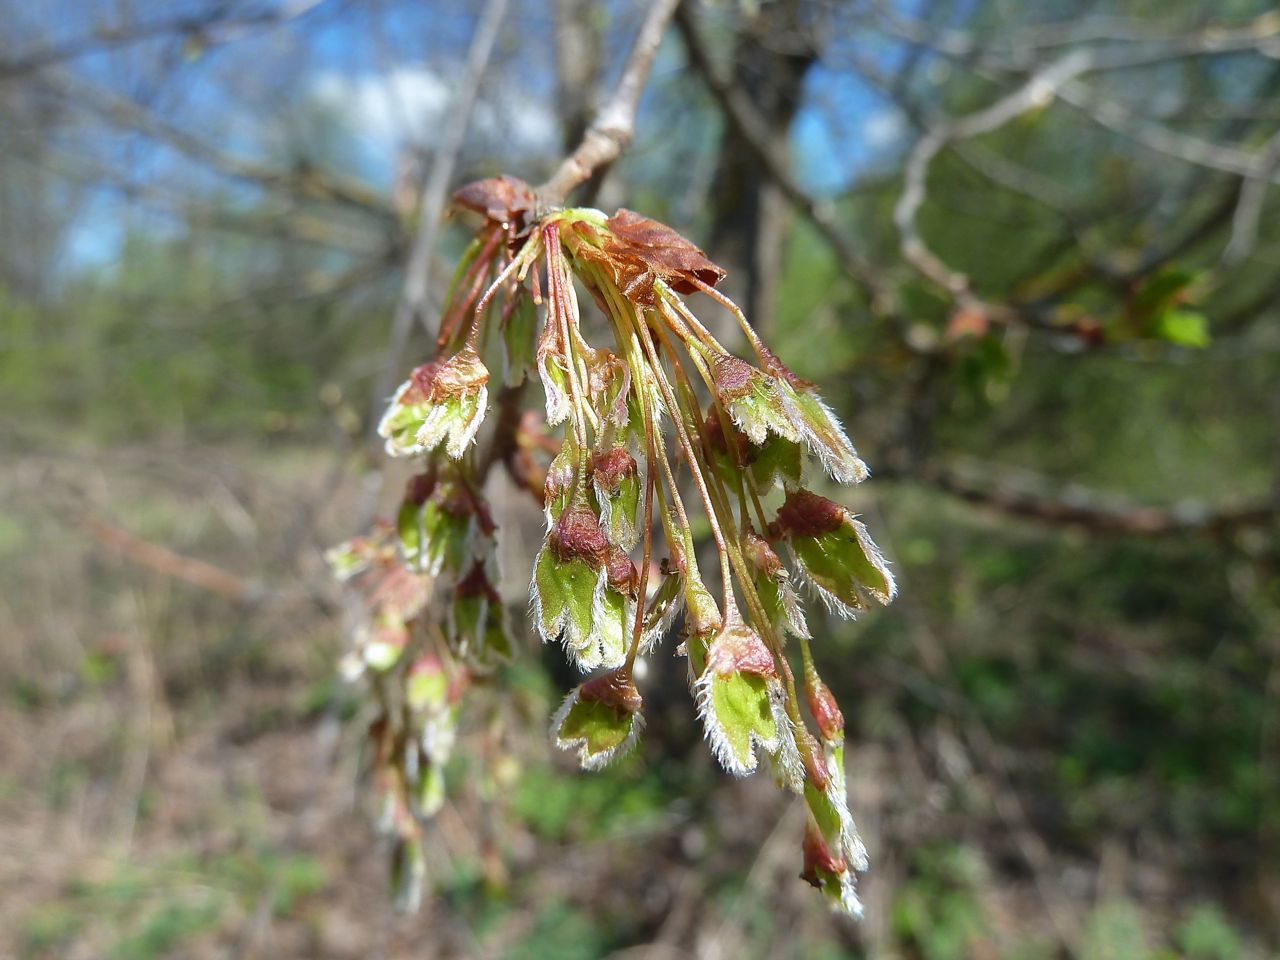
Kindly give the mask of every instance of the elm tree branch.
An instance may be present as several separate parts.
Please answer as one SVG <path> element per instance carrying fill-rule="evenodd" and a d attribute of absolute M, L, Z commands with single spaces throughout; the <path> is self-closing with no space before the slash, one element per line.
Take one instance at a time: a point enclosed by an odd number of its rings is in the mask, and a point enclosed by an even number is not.
<path fill-rule="evenodd" d="M 1098 17 L 1087 22 L 1051 23 L 1034 26 L 996 36 L 991 43 L 971 32 L 952 29 L 937 30 L 917 18 L 904 17 L 893 5 L 881 1 L 873 4 L 881 31 L 954 60 L 987 69 L 1024 72 L 1034 67 L 1038 56 L 1050 50 L 1079 43 L 1098 44 L 1094 49 L 1100 56 L 1099 70 L 1141 66 L 1191 56 L 1217 54 L 1256 49 L 1273 56 L 1280 38 L 1280 11 L 1270 10 L 1240 24 L 1213 22 L 1189 32 L 1174 32 L 1138 22 Z"/>
<path fill-rule="evenodd" d="M 909 474 L 912 481 L 923 482 L 951 496 L 995 512 L 1053 526 L 1073 526 L 1099 534 L 1153 537 L 1188 535 L 1230 536 L 1244 529 L 1272 526 L 1280 520 L 1280 501 L 1273 497 L 1231 505 L 1215 505 L 1191 499 L 1168 506 L 1156 506 L 1077 487 L 1055 492 L 1045 480 L 1028 478 L 979 481 L 954 469 L 927 464 Z"/>
<path fill-rule="evenodd" d="M 636 39 L 618 84 L 609 100 L 602 106 L 576 149 L 564 158 L 551 177 L 535 189 L 541 204 L 548 207 L 560 205 L 574 189 L 614 162 L 628 146 L 634 134 L 636 115 L 659 45 L 679 0 L 653 0 Z"/>
<path fill-rule="evenodd" d="M 74 105 L 90 110 L 115 126 L 132 130 L 171 147 L 188 158 L 204 165 L 224 176 L 267 190 L 283 190 L 298 197 L 349 208 L 384 222 L 395 220 L 395 213 L 386 200 L 363 184 L 312 165 L 296 165 L 291 168 L 276 168 L 230 152 L 181 128 L 130 98 L 109 92 L 103 87 L 83 82 L 62 71 L 59 76 L 45 78 L 52 88 Z"/>
<path fill-rule="evenodd" d="M 991 133 L 1022 115 L 1061 99 L 1078 105 L 1086 98 L 1078 79 L 1089 73 L 1136 68 L 1193 56 L 1206 56 L 1250 50 L 1271 50 L 1280 35 L 1280 14 L 1269 12 L 1237 28 L 1212 25 L 1186 35 L 1164 38 L 1160 43 L 1136 42 L 1132 46 L 1076 48 L 1033 72 L 1023 84 L 985 108 L 956 119 L 943 120 L 929 127 L 913 148 L 906 163 L 904 187 L 894 211 L 902 255 L 918 271 L 961 303 L 978 303 L 966 275 L 949 267 L 925 242 L 918 228 L 918 214 L 927 197 L 927 177 L 931 162 L 947 145 Z M 1248 177 L 1255 174 L 1258 159 L 1250 153 L 1139 125 L 1146 142 L 1157 142 L 1169 152 L 1177 152 L 1186 158 Z M 1131 118 L 1117 105 L 1109 104 L 1103 109 L 1095 106 L 1089 112 L 1098 122 L 1127 134 Z M 939 51 L 951 56 L 971 55 L 974 51 L 952 45 Z"/>
<path fill-rule="evenodd" d="M 0 61 L 0 82 L 39 71 L 44 68 L 108 50 L 124 48 L 153 39 L 169 36 L 197 39 L 206 44 L 224 43 L 250 32 L 274 28 L 301 17 L 323 4 L 327 0 L 293 0 L 278 6 L 236 16 L 226 15 L 225 4 L 216 4 L 211 10 L 201 13 L 185 13 L 149 22 L 134 23 L 117 27 L 103 26 L 81 37 L 32 49 Z"/>
<path fill-rule="evenodd" d="M 1020 116 L 1050 103 L 1064 83 L 1094 67 L 1094 59 L 1087 50 L 1077 50 L 1067 54 L 1033 74 L 1024 84 L 987 107 L 958 119 L 941 122 L 928 129 L 911 150 L 904 172 L 904 186 L 894 209 L 894 221 L 899 231 L 902 257 L 922 274 L 961 302 L 975 300 L 967 276 L 948 267 L 927 245 L 918 228 L 918 214 L 927 197 L 927 175 L 933 159 L 949 144 L 995 131 Z"/>
<path fill-rule="evenodd" d="M 1276 132 L 1255 155 L 1253 171 L 1245 178 L 1234 213 L 1231 239 L 1223 254 L 1224 261 L 1231 264 L 1237 264 L 1248 258 L 1256 245 L 1263 207 L 1268 189 L 1280 168 L 1280 132 Z"/>

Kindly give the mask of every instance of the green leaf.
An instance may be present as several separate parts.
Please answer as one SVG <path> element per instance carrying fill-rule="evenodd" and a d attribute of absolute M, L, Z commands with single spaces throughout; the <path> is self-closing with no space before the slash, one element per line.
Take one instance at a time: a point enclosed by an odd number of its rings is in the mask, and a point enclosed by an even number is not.
<path fill-rule="evenodd" d="M 816 394 L 805 390 L 799 390 L 782 380 L 777 380 L 776 385 L 806 445 L 833 479 L 841 483 L 858 483 L 869 475 L 867 467 L 859 457 L 836 417 Z"/>
<path fill-rule="evenodd" d="M 1138 316 L 1146 316 L 1159 313 L 1164 309 L 1185 299 L 1190 289 L 1200 277 L 1199 272 L 1180 266 L 1168 266 L 1159 271 L 1147 280 L 1134 296 L 1131 303 L 1131 308 Z"/>
<path fill-rule="evenodd" d="M 581 699 L 576 689 L 569 696 L 553 721 L 553 733 L 557 746 L 566 750 L 577 750 L 579 762 L 585 769 L 598 769 L 631 748 L 643 726 L 641 713 L 625 710 L 598 700 Z"/>
<path fill-rule="evenodd" d="M 522 287 L 517 295 L 517 300 L 502 329 L 504 348 L 504 382 L 509 386 L 518 386 L 524 382 L 534 364 L 535 338 L 538 318 L 537 311 L 532 299 Z"/>
<path fill-rule="evenodd" d="M 572 436 L 566 436 L 557 454 L 549 465 L 544 486 L 544 510 L 548 525 L 552 527 L 568 504 L 579 482 L 579 448 Z"/>
<path fill-rule="evenodd" d="M 329 549 L 325 554 L 325 559 L 329 566 L 335 580 L 346 581 L 368 567 L 368 559 L 351 547 L 350 543 L 343 543 Z"/>
<path fill-rule="evenodd" d="M 785 406 L 782 394 L 778 388 L 780 382 L 740 359 L 720 352 L 711 357 L 712 374 L 717 395 L 734 422 L 753 444 L 762 444 L 770 433 L 795 441 L 802 435 Z"/>
<path fill-rule="evenodd" d="M 403 644 L 396 644 L 390 643 L 383 639 L 374 639 L 364 645 L 362 653 L 365 663 L 372 669 L 378 672 L 383 672 L 389 669 L 397 663 L 404 649 Z"/>
<path fill-rule="evenodd" d="M 434 669 L 419 668 L 416 664 L 407 681 L 405 693 L 407 703 L 413 710 L 421 710 L 431 707 L 441 707 L 447 702 L 448 680 L 444 672 L 437 663 Z"/>
<path fill-rule="evenodd" d="M 833 908 L 859 918 L 862 914 L 862 906 L 857 896 L 854 875 L 837 848 L 833 848 L 814 818 L 810 816 L 807 823 L 803 847 L 804 869 L 801 876 L 812 885 L 818 888 L 829 901 Z"/>
<path fill-rule="evenodd" d="M 740 397 L 729 400 L 726 406 L 733 420 L 753 444 L 763 444 L 770 433 L 794 442 L 800 440 L 800 433 L 786 413 L 772 383 L 761 376 L 750 392 Z"/>
<path fill-rule="evenodd" d="M 896 593 L 896 585 L 885 560 L 864 526 L 839 504 L 804 490 L 791 492 L 778 513 L 778 525 L 789 540 L 799 570 L 830 608 L 844 616 L 852 616 L 855 611 L 867 608 L 872 600 L 887 605 Z"/>
<path fill-rule="evenodd" d="M 587 681 L 575 688 L 565 699 L 553 718 L 551 729 L 553 738 L 560 749 L 577 750 L 583 768 L 596 769 L 628 750 L 635 742 L 643 726 L 641 710 L 643 702 L 629 668 L 621 667 Z"/>
<path fill-rule="evenodd" d="M 1207 317 L 1200 312 L 1182 309 L 1170 309 L 1160 314 L 1155 325 L 1155 335 L 1162 340 L 1181 346 L 1203 349 L 1210 344 L 1210 336 Z"/>
<path fill-rule="evenodd" d="M 402 505 L 397 517 L 397 530 L 406 563 L 418 572 L 436 576 L 444 569 L 457 573 L 461 572 L 466 562 L 474 531 L 474 517 L 470 514 L 458 516 L 449 512 L 447 506 L 450 502 L 449 485 L 442 483 L 425 502 L 419 505 L 407 500 Z"/>
<path fill-rule="evenodd" d="M 437 762 L 425 762 L 419 770 L 416 792 L 416 800 L 419 815 L 425 817 L 434 816 L 443 806 L 446 794 L 443 765 Z"/>
<path fill-rule="evenodd" d="M 455 591 L 449 611 L 449 639 L 457 655 L 473 668 L 488 669 L 511 658 L 511 645 L 507 631 L 505 611 L 502 604 L 482 594 L 461 594 Z"/>
<path fill-rule="evenodd" d="M 570 403 L 568 389 L 569 381 L 565 359 L 555 352 L 538 355 L 537 364 L 543 384 L 546 403 L 546 418 L 548 426 L 555 426 L 568 419 L 570 412 Z"/>
<path fill-rule="evenodd" d="M 629 551 L 638 542 L 641 523 L 640 514 L 643 480 L 639 471 L 618 477 L 612 486 L 602 484 L 597 471 L 594 488 L 600 511 L 602 527 L 609 541 Z"/>
<path fill-rule="evenodd" d="M 594 613 L 594 641 L 599 650 L 588 650 L 577 658 L 581 669 L 589 669 L 595 665 L 616 666 L 624 660 L 629 647 L 635 614 L 635 604 L 624 593 L 607 586 L 597 597 Z M 591 657 L 598 657 L 594 662 Z"/>
<path fill-rule="evenodd" d="M 457 460 L 473 440 L 484 417 L 487 404 L 487 388 L 481 387 L 477 393 L 449 398 L 428 408 L 414 437 L 414 453 L 428 453 L 443 442 L 449 457 Z"/>
<path fill-rule="evenodd" d="M 641 513 L 644 479 L 638 472 L 637 475 L 625 478 L 621 481 L 617 495 L 609 499 L 609 531 L 613 534 L 614 542 L 626 549 L 633 547 L 639 540 L 640 527 L 642 523 Z"/>
<path fill-rule="evenodd" d="M 776 749 L 779 741 L 778 723 L 774 714 L 769 677 L 740 671 L 722 675 L 709 666 L 699 681 L 699 701 L 708 738 L 719 761 L 729 772 L 742 776 L 752 771 L 758 766 L 754 746 L 758 745 L 768 752 Z"/>
<path fill-rule="evenodd" d="M 802 480 L 803 452 L 800 444 L 781 437 L 771 437 L 763 444 L 751 451 L 749 458 L 749 467 L 752 480 L 757 491 L 763 493 L 777 486 L 787 488 L 798 486 Z"/>
<path fill-rule="evenodd" d="M 489 373 L 474 350 L 465 346 L 459 353 L 443 362 L 435 361 L 418 367 L 400 387 L 378 426 L 378 432 L 386 441 L 386 451 L 390 456 L 405 457 L 429 452 L 444 442 L 448 457 L 459 459 L 475 437 L 486 411 Z"/>
<path fill-rule="evenodd" d="M 600 662 L 598 643 L 594 643 L 593 631 L 597 593 L 603 591 L 604 572 L 593 569 L 585 560 L 576 558 L 567 562 L 559 561 L 549 547 L 544 547 L 537 556 L 531 593 L 537 625 L 545 642 L 562 642 L 571 657 L 585 670 Z"/>
<path fill-rule="evenodd" d="M 411 913 L 417 910 L 421 901 L 426 870 L 425 859 L 418 837 L 411 836 L 406 838 L 397 838 L 393 846 L 391 860 L 391 887 L 394 893 L 394 903 L 397 910 L 402 913 Z"/>

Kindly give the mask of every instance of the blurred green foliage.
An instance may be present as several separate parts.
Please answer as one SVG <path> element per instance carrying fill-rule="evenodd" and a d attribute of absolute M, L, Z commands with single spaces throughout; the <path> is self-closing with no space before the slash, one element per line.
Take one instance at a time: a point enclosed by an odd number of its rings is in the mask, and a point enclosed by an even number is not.
<path fill-rule="evenodd" d="M 277 915 L 291 914 L 300 900 L 323 890 L 328 881 L 319 862 L 307 854 L 281 854 L 263 847 L 204 858 L 185 855 L 163 865 L 147 866 L 123 862 L 107 863 L 105 872 L 70 879 L 62 898 L 35 908 L 24 925 L 25 957 L 58 957 L 91 927 L 98 928 L 111 960 L 143 960 L 180 955 L 207 934 L 229 925 L 264 902 Z"/>

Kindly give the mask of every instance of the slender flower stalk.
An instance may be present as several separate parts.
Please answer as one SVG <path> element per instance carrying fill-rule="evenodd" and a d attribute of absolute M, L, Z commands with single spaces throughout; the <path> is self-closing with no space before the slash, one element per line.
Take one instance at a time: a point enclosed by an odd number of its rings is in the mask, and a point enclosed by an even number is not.
<path fill-rule="evenodd" d="M 798 583 L 838 615 L 849 616 L 894 598 L 895 580 L 864 525 L 844 507 L 808 488 L 824 478 L 855 484 L 868 472 L 814 385 L 795 375 L 768 349 L 736 305 L 715 288 L 725 273 L 672 229 L 628 210 L 540 209 L 528 187 L 505 176 L 463 187 L 454 200 L 483 221 L 455 274 L 442 318 L 437 355 L 416 368 L 395 395 L 378 428 L 390 454 L 418 460 L 422 470 L 408 486 L 396 522 L 332 552 L 335 571 L 362 588 L 364 613 L 344 672 L 369 684 L 377 710 L 369 735 L 395 845 L 395 873 L 406 900 L 422 885 L 421 824 L 443 801 L 444 769 L 464 691 L 494 674 L 512 653 L 505 610 L 497 591 L 496 530 L 481 492 L 488 468 L 497 461 L 541 501 L 548 527 L 532 568 L 529 596 L 532 623 L 544 642 L 558 644 L 587 678 L 566 695 L 551 724 L 551 739 L 591 770 L 634 749 L 644 728 L 644 700 L 635 667 L 672 632 L 679 633 L 675 653 L 688 658 L 690 689 L 713 753 L 728 772 L 745 777 L 764 764 L 782 788 L 804 797 L 809 816 L 801 847 L 802 875 L 844 912 L 860 913 L 854 878 L 869 862 L 844 796 L 844 719 L 818 668 Z M 702 294 L 733 314 L 752 348 L 755 364 L 735 356 L 713 335 L 686 298 Z M 719 583 L 702 578 L 682 486 L 686 470 L 716 553 Z M 535 368 L 545 393 L 545 423 L 519 411 L 517 389 Z M 499 424 L 487 446 L 477 441 L 488 410 L 489 369 L 503 370 Z M 601 316 L 584 315 L 581 289 Z"/>

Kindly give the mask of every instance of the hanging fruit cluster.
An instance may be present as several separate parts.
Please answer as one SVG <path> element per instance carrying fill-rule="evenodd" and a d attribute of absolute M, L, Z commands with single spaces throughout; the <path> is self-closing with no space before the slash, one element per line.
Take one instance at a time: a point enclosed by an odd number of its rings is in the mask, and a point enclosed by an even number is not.
<path fill-rule="evenodd" d="M 531 190 L 519 180 L 503 177 L 473 183 L 455 194 L 455 204 L 480 214 L 484 222 L 457 269 L 440 325 L 437 358 L 416 368 L 396 393 L 378 428 L 390 455 L 418 460 L 422 470 L 408 485 L 396 524 L 331 553 L 336 572 L 363 585 L 366 611 L 347 672 L 369 678 L 378 702 L 373 754 L 388 801 L 388 822 L 400 838 L 395 867 L 409 899 L 421 880 L 420 821 L 438 809 L 458 702 L 469 683 L 511 654 L 497 583 L 495 527 L 481 490 L 488 467 L 498 459 L 544 506 L 547 536 L 534 561 L 529 590 L 532 620 L 544 641 L 561 645 L 571 662 L 592 676 L 569 693 L 552 720 L 552 739 L 588 768 L 599 768 L 634 746 L 644 726 L 644 702 L 633 668 L 680 624 L 676 652 L 687 659 L 694 701 L 713 752 L 727 771 L 745 776 L 765 764 L 782 787 L 804 797 L 809 814 L 803 845 L 803 876 L 847 912 L 860 913 L 853 877 L 868 861 L 845 799 L 842 714 L 815 666 L 798 583 L 843 617 L 894 597 L 894 579 L 863 524 L 845 508 L 806 487 L 820 471 L 841 484 L 863 481 L 868 471 L 813 384 L 796 376 L 764 345 L 735 305 L 714 289 L 725 273 L 672 229 L 624 209 L 611 217 L 589 208 L 540 211 Z M 475 440 L 489 406 L 491 373 L 484 359 L 500 357 L 506 400 L 536 370 L 545 394 L 545 426 L 502 409 L 498 435 L 481 455 Z M 690 309 L 685 297 L 700 293 L 731 311 L 751 347 L 754 363 L 732 355 Z M 691 539 L 695 502 L 715 543 L 716 569 L 708 585 Z M 591 297 L 610 335 L 606 346 L 585 339 L 579 289 Z M 550 443 L 555 455 L 541 468 L 536 452 Z M 558 447 L 545 430 L 565 425 Z"/>

